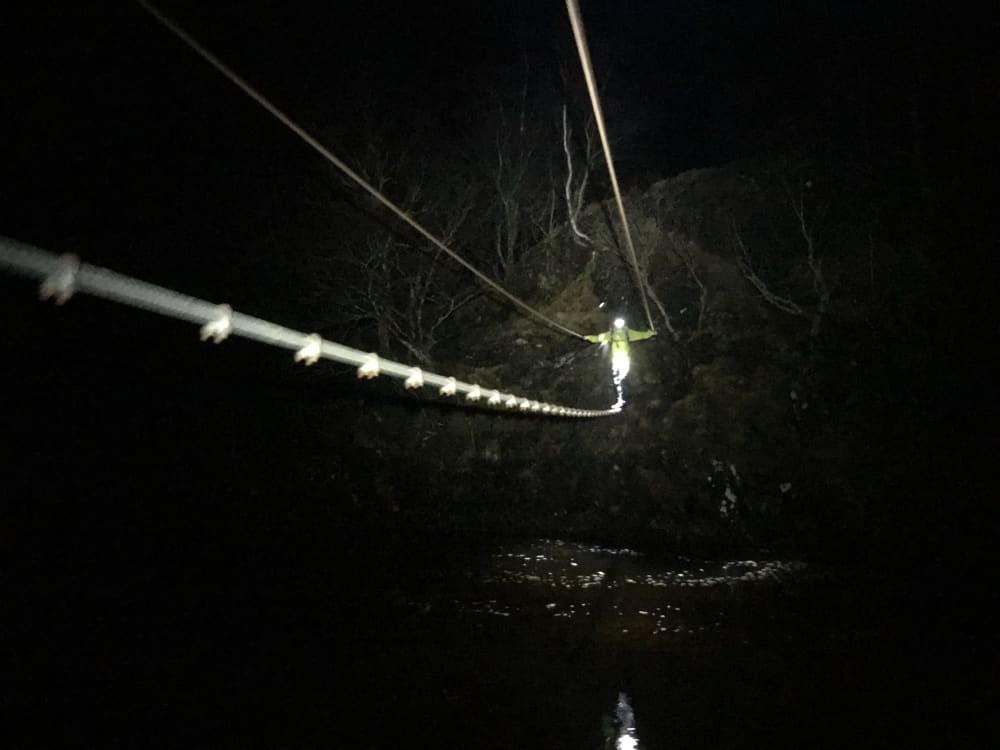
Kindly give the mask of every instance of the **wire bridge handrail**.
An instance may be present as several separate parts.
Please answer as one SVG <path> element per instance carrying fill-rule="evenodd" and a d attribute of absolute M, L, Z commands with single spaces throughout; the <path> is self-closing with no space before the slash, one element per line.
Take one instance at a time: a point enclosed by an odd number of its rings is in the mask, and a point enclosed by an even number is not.
<path fill-rule="evenodd" d="M 358 378 L 369 379 L 383 375 L 402 380 L 407 390 L 431 386 L 442 396 L 464 397 L 464 402 L 542 416 L 587 418 L 607 416 L 619 413 L 621 408 L 584 409 L 539 401 L 497 389 L 489 389 L 388 359 L 324 339 L 316 333 L 307 334 L 249 315 L 234 311 L 229 305 L 212 303 L 124 275 L 108 269 L 83 263 L 73 254 L 57 255 L 6 237 L 0 237 L 0 267 L 20 275 L 42 281 L 39 291 L 42 300 L 52 299 L 61 305 L 75 293 L 83 293 L 151 312 L 201 325 L 201 339 L 219 343 L 232 334 L 295 352 L 295 360 L 311 366 L 321 358 L 356 366 Z"/>

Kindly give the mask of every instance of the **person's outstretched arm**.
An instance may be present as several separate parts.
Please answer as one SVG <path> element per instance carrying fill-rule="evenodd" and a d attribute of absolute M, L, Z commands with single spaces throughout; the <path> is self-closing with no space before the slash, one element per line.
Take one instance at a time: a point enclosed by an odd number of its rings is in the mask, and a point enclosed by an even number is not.
<path fill-rule="evenodd" d="M 639 331 L 628 329 L 628 337 L 630 342 L 645 340 L 655 336 L 655 332 L 650 330 Z"/>

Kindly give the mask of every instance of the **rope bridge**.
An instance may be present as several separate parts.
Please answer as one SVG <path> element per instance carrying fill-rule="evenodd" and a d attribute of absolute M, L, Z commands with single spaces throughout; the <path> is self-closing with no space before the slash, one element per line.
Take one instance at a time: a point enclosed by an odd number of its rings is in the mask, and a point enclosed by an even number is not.
<path fill-rule="evenodd" d="M 234 310 L 227 304 L 215 304 L 80 261 L 74 254 L 58 255 L 0 236 L 0 268 L 41 281 L 40 296 L 62 305 L 77 291 L 201 326 L 201 339 L 220 343 L 232 334 L 293 351 L 295 360 L 310 366 L 322 358 L 356 366 L 358 378 L 369 379 L 384 375 L 402 380 L 406 389 L 434 388 L 444 397 L 463 396 L 465 402 L 547 416 L 589 418 L 619 414 L 623 404 L 620 380 L 615 382 L 620 398 L 611 408 L 594 410 L 548 403 L 440 375 L 323 339 L 319 334 L 299 332 Z M 422 226 L 361 177 L 163 13 L 148 0 L 137 0 L 137 4 L 344 174 L 422 236 L 476 276 L 480 281 L 541 323 L 581 340 L 587 338 L 539 312 L 486 276 Z M 650 329 L 655 330 L 614 167 L 580 12 L 578 0 L 566 0 L 567 9 L 598 127 L 632 266 Z"/>
<path fill-rule="evenodd" d="M 405 389 L 434 388 L 441 397 L 463 397 L 463 403 L 550 417 L 587 418 L 609 416 L 620 412 L 620 407 L 596 410 L 573 407 L 533 400 L 523 396 L 466 382 L 391 360 L 324 339 L 315 333 L 307 334 L 249 315 L 235 311 L 228 305 L 209 302 L 124 275 L 108 269 L 81 262 L 77 256 L 68 253 L 60 256 L 0 235 L 0 267 L 16 274 L 40 281 L 39 296 L 61 305 L 77 293 L 83 293 L 168 317 L 200 325 L 201 340 L 220 343 L 232 335 L 293 351 L 295 360 L 309 366 L 322 358 L 354 366 L 360 379 L 371 379 L 383 375 L 404 381 Z"/>

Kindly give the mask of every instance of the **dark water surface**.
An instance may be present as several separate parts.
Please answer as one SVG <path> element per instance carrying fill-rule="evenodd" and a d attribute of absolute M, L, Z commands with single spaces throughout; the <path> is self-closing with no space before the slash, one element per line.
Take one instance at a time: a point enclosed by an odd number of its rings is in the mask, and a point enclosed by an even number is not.
<path fill-rule="evenodd" d="M 4 705 L 35 730 L 10 746 L 85 746 L 290 747 L 601 748 L 616 745 L 622 695 L 635 717 L 631 737 L 641 748 L 983 747 L 979 725 L 995 695 L 992 645 L 987 649 L 963 606 L 960 582 L 929 573 L 809 565 L 792 560 L 711 561 L 668 558 L 554 540 L 496 541 L 372 536 L 343 541 L 324 554 L 262 548 L 222 551 L 137 549 L 84 558 L 70 550 L 19 560 L 7 571 L 14 605 L 5 618 L 5 657 L 12 665 L 16 685 Z"/>

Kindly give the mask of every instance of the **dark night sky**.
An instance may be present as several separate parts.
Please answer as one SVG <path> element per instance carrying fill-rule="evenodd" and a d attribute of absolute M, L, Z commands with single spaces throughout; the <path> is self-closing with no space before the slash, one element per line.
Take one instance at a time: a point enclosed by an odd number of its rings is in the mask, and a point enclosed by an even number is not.
<path fill-rule="evenodd" d="M 599 78 L 607 80 L 606 105 L 611 133 L 624 139 L 619 155 L 625 180 L 652 180 L 683 168 L 717 163 L 761 149 L 785 146 L 790 131 L 802 138 L 852 136 L 863 117 L 872 136 L 888 136 L 905 118 L 909 83 L 917 78 L 929 128 L 980 113 L 972 108 L 991 105 L 990 79 L 982 74 L 991 24 L 966 12 L 940 10 L 935 3 L 730 2 L 691 0 L 670 3 L 635 1 L 582 3 Z M 30 12 L 7 14 L 5 40 L 3 219 L 5 232 L 51 246 L 120 244 L 163 223 L 184 224 L 193 236 L 247 208 L 240 202 L 277 172 L 300 176 L 316 169 L 319 159 L 131 2 L 101 8 L 33 5 Z M 238 3 L 166 2 L 163 9 L 276 103 L 337 148 L 356 130 L 360 106 L 367 102 L 401 120 L 440 122 L 439 137 L 455 137 L 448 127 L 490 87 L 517 85 L 524 58 L 541 75 L 557 76 L 560 61 L 579 76 L 563 2 L 448 3 L 290 3 L 256 0 Z"/>

